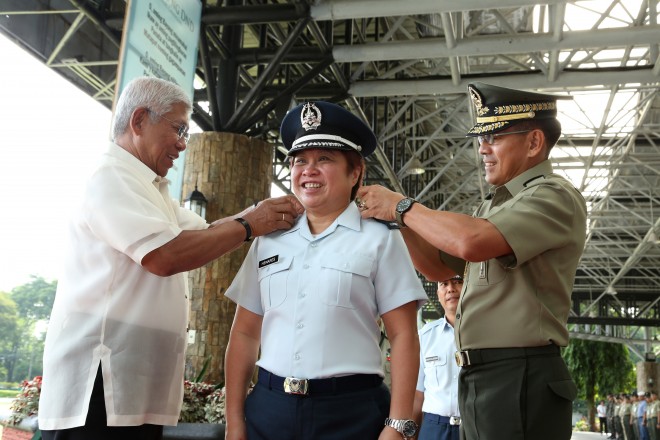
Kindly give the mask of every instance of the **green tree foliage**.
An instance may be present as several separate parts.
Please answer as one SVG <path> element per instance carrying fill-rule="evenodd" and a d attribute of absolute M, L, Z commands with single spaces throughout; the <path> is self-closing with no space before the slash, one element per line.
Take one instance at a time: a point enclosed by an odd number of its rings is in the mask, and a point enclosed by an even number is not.
<path fill-rule="evenodd" d="M 53 305 L 57 283 L 56 281 L 48 282 L 42 277 L 31 275 L 31 281 L 26 284 L 16 287 L 11 292 L 12 299 L 16 302 L 21 317 L 33 323 L 39 320 L 46 320 L 49 318 Z"/>
<path fill-rule="evenodd" d="M 621 344 L 575 339 L 571 339 L 569 346 L 562 353 L 578 389 L 578 398 L 586 399 L 588 411 L 588 420 L 592 431 L 596 431 L 595 420 L 595 401 L 597 396 L 603 397 L 609 393 L 616 393 L 634 389 L 635 377 L 634 366 L 630 358 L 627 347 Z"/>
<path fill-rule="evenodd" d="M 57 285 L 56 281 L 50 282 L 39 276 L 33 276 L 29 282 L 13 289 L 8 296 L 14 308 L 16 317 L 14 331 L 10 333 L 0 341 L 0 359 L 6 382 L 19 382 L 41 374 L 41 361 L 43 350 L 44 334 L 35 334 L 38 325 L 49 319 L 53 304 Z M 2 312 L 4 303 L 0 301 L 0 316 Z M 0 326 L 4 325 L 0 321 Z"/>
<path fill-rule="evenodd" d="M 0 335 L 3 335 L 0 339 L 0 378 L 6 377 L 7 371 L 4 365 L 4 358 L 3 353 L 7 352 L 10 346 L 10 341 L 14 340 L 18 326 L 18 314 L 16 304 L 6 292 L 0 292 Z"/>

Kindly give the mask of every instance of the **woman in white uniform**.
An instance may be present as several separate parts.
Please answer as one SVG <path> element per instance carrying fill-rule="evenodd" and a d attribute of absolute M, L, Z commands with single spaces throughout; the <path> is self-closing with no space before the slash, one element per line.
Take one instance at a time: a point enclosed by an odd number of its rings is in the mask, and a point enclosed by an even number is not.
<path fill-rule="evenodd" d="M 289 439 L 340 440 L 399 439 L 413 436 L 417 427 L 411 419 L 419 359 L 419 345 L 416 326 L 416 311 L 427 298 L 414 269 L 400 232 L 376 221 L 361 219 L 359 208 L 353 201 L 364 174 L 364 157 L 374 151 L 377 143 L 373 132 L 358 118 L 340 106 L 324 102 L 309 102 L 292 109 L 282 121 L 281 136 L 289 155 L 293 191 L 307 211 L 289 231 L 257 238 L 226 295 L 238 304 L 226 354 L 226 439 Z M 391 346 L 391 392 L 384 384 L 378 318 L 383 320 Z M 248 388 L 256 364 L 259 368 L 257 385 L 248 396 Z"/>

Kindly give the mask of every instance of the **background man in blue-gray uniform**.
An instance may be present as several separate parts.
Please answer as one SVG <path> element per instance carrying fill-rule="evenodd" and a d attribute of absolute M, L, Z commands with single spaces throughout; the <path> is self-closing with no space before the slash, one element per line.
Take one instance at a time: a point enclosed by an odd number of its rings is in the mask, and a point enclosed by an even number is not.
<path fill-rule="evenodd" d="M 463 277 L 456 275 L 448 279 L 438 282 L 437 295 L 445 314 L 443 318 L 426 324 L 419 332 L 420 344 L 420 368 L 415 398 L 414 417 L 417 422 L 421 424 L 418 440 L 459 440 L 460 415 L 458 405 L 458 376 L 460 369 L 454 361 L 454 354 L 456 350 L 454 331 L 455 316 L 460 294 L 463 284 Z"/>
<path fill-rule="evenodd" d="M 487 182 L 492 185 L 490 193 L 473 216 L 429 209 L 411 199 L 380 186 L 363 187 L 358 194 L 368 208 L 361 215 L 390 221 L 395 219 L 404 226 L 403 233 L 416 268 L 430 280 L 441 280 L 464 272 L 464 284 L 456 316 L 457 361 L 462 367 L 459 380 L 459 398 L 462 437 L 468 440 L 484 439 L 531 440 L 568 440 L 571 436 L 572 401 L 578 392 L 560 355 L 560 347 L 568 345 L 567 323 L 575 272 L 586 240 L 586 202 L 569 181 L 553 172 L 548 155 L 562 133 L 556 107 L 559 96 L 527 92 L 473 82 L 467 88 L 476 113 L 476 123 L 466 135 L 477 137 Z"/>

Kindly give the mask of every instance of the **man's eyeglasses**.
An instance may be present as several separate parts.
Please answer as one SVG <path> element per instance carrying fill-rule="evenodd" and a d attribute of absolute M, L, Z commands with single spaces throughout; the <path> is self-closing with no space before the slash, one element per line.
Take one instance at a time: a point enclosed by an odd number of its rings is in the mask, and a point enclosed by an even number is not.
<path fill-rule="evenodd" d="M 527 133 L 533 130 L 523 130 L 521 131 L 515 131 L 500 133 L 491 133 L 483 135 L 477 136 L 477 139 L 480 144 L 486 143 L 490 145 L 494 143 L 496 137 L 504 136 L 512 134 L 518 134 Z"/>
<path fill-rule="evenodd" d="M 161 114 L 155 112 L 147 108 L 148 112 L 161 118 L 169 122 L 174 127 L 178 128 L 177 135 L 179 140 L 183 139 L 184 143 L 188 144 L 191 134 L 188 132 L 189 128 L 185 125 L 181 125 L 178 123 L 167 118 Z"/>

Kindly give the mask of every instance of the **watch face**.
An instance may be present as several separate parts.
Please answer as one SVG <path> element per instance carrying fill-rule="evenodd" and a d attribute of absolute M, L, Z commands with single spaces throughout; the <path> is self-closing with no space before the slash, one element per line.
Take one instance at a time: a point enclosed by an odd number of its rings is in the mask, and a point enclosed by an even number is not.
<path fill-rule="evenodd" d="M 411 420 L 408 420 L 404 422 L 402 434 L 406 437 L 410 437 L 414 436 L 417 430 L 417 426 L 415 422 Z"/>
<path fill-rule="evenodd" d="M 407 211 L 411 206 L 414 201 L 413 199 L 409 198 L 404 198 L 397 204 L 396 211 L 400 213 L 403 213 Z"/>

